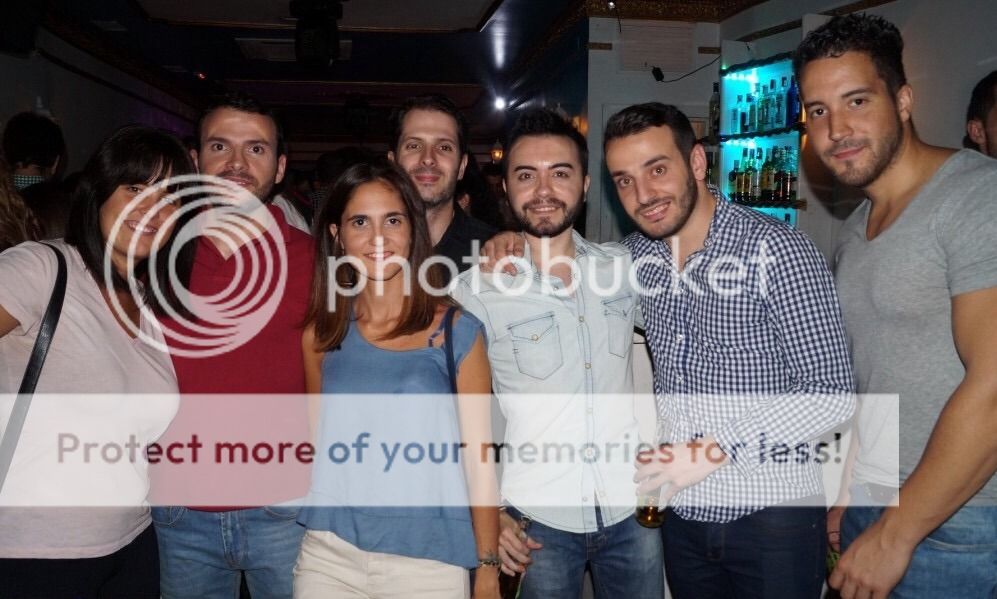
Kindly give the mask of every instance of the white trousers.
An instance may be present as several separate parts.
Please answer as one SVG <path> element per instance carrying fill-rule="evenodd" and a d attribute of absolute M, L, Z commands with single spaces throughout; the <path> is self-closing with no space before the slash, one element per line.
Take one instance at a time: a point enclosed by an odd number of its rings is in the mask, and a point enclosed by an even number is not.
<path fill-rule="evenodd" d="M 360 599 L 465 599 L 470 598 L 468 569 L 432 560 L 364 551 L 343 540 L 331 532 L 308 530 L 305 535 L 294 571 L 293 595 L 295 599 L 355 598 Z"/>

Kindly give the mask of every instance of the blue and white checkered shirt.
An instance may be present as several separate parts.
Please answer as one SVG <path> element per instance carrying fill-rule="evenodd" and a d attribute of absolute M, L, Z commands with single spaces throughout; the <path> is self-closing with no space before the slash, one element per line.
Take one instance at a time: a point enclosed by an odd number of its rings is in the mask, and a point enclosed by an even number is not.
<path fill-rule="evenodd" d="M 670 505 L 685 519 L 726 523 L 770 505 L 824 493 L 814 439 L 850 417 L 855 407 L 851 367 L 833 281 L 825 260 L 806 235 L 758 212 L 726 201 L 714 188 L 710 188 L 718 202 L 703 248 L 689 255 L 681 272 L 674 268 L 669 240 L 653 240 L 635 232 L 622 242 L 631 249 L 641 290 L 641 305 L 654 366 L 654 385 L 663 440 L 681 444 L 701 436 L 714 436 L 730 461 L 701 482 L 677 493 Z"/>

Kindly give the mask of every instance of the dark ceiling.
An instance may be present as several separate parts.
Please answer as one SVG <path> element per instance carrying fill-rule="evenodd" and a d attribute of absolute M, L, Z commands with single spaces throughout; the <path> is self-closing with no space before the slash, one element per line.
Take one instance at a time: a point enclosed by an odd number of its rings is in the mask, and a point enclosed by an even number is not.
<path fill-rule="evenodd" d="M 348 40 L 348 58 L 318 70 L 292 62 L 295 31 L 288 0 L 51 0 L 45 26 L 61 37 L 198 108 L 211 94 L 227 89 L 244 89 L 278 108 L 292 141 L 340 142 L 379 141 L 386 137 L 386 114 L 406 96 L 437 91 L 453 98 L 473 122 L 472 139 L 485 144 L 502 126 L 502 117 L 492 107 L 495 96 L 517 93 L 507 87 L 522 80 L 523 72 L 567 26 L 588 15 L 714 21 L 759 2 L 755 0 L 617 0 L 619 14 L 610 11 L 603 0 L 342 0 L 341 39 Z M 454 2 L 466 2 L 457 15 Z"/>

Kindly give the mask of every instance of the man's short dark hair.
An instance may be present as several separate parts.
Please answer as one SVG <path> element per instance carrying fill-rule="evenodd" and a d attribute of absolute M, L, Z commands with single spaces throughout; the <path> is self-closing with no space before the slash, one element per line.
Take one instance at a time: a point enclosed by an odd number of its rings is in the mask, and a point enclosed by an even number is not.
<path fill-rule="evenodd" d="M 507 147 L 511 150 L 518 140 L 524 137 L 549 136 L 566 137 L 575 145 L 580 163 L 583 178 L 588 174 L 588 154 L 587 143 L 583 135 L 559 114 L 549 109 L 543 108 L 534 108 L 523 113 L 518 117 L 509 134 Z M 508 162 L 506 159 L 505 164 L 506 173 L 508 168 Z"/>
<path fill-rule="evenodd" d="M 966 121 L 977 120 L 984 122 L 997 103 L 997 69 L 987 75 L 977 83 L 972 92 L 970 102 L 967 109 L 967 114 Z"/>
<path fill-rule="evenodd" d="M 800 81 L 802 72 L 808 63 L 815 60 L 829 58 L 837 58 L 850 51 L 864 53 L 870 57 L 880 78 L 884 81 L 891 95 L 895 95 L 900 88 L 907 83 L 902 57 L 904 42 L 899 30 L 894 24 L 879 16 L 864 14 L 851 14 L 835 17 L 823 25 L 808 33 L 793 55 L 793 66 L 797 81 Z"/>
<path fill-rule="evenodd" d="M 687 163 L 697 142 L 695 133 L 687 116 L 680 110 L 672 105 L 668 105 L 658 102 L 651 102 L 629 106 L 614 114 L 608 121 L 605 129 L 603 146 L 604 150 L 611 140 L 638 134 L 653 127 L 666 126 L 671 130 L 676 146 Z"/>
<path fill-rule="evenodd" d="M 408 99 L 392 113 L 391 120 L 392 128 L 391 151 L 397 151 L 402 133 L 403 123 L 406 115 L 413 110 L 424 110 L 441 112 L 450 116 L 456 121 L 458 138 L 457 143 L 461 156 L 469 154 L 468 139 L 469 134 L 467 120 L 451 99 L 443 95 L 435 94 L 430 94 L 413 97 Z"/>
<path fill-rule="evenodd" d="M 214 98 L 201 114 L 198 119 L 195 135 L 199 147 L 202 140 L 202 127 L 207 116 L 216 110 L 226 108 L 249 113 L 261 115 L 270 118 L 274 124 L 277 136 L 276 145 L 276 153 L 278 157 L 286 154 L 286 150 L 283 129 L 273 110 L 253 96 L 244 92 L 230 92 L 224 95 Z"/>
<path fill-rule="evenodd" d="M 23 112 L 11 117 L 4 131 L 2 146 L 7 163 L 13 167 L 33 165 L 44 168 L 51 168 L 65 151 L 64 140 L 61 129 L 53 120 L 45 116 L 31 112 Z"/>

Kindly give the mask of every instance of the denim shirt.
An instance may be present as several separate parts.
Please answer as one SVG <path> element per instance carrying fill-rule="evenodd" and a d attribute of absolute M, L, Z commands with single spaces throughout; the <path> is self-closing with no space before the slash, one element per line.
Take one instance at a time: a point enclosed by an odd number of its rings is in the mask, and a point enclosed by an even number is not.
<path fill-rule="evenodd" d="M 634 407 L 631 349 L 638 297 L 629 277 L 632 262 L 629 251 L 619 244 L 593 244 L 573 232 L 577 258 L 572 262 L 574 293 L 557 277 L 545 275 L 535 268 L 528 247 L 523 259 L 514 260 L 518 274 L 482 273 L 477 266 L 462 274 L 453 285 L 451 295 L 484 324 L 494 388 L 507 421 L 505 444 L 512 449 L 514 459 L 503 460 L 502 499 L 542 524 L 570 532 L 592 532 L 598 530 L 595 508 L 598 504 L 603 525 L 614 524 L 629 516 L 634 508 L 633 455 L 621 450 L 607 458 L 606 446 L 634 447 L 639 443 Z M 541 459 L 547 443 L 574 447 L 574 454 L 550 452 L 551 460 Z M 516 452 L 527 445 L 540 448 L 534 461 Z"/>

